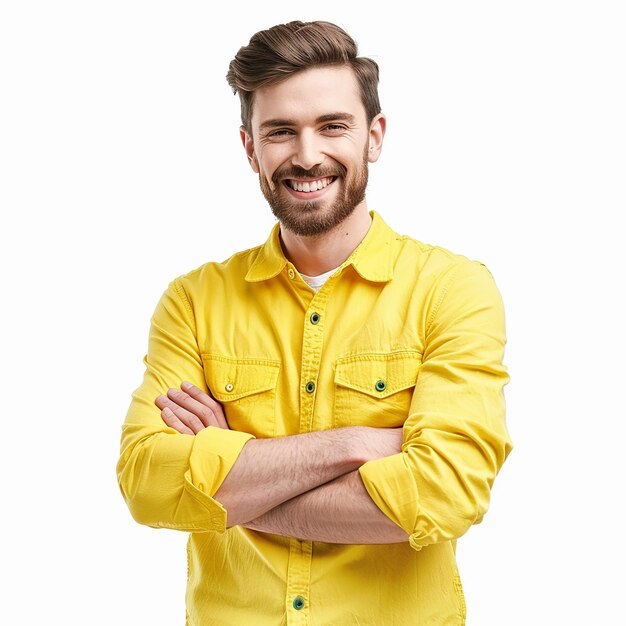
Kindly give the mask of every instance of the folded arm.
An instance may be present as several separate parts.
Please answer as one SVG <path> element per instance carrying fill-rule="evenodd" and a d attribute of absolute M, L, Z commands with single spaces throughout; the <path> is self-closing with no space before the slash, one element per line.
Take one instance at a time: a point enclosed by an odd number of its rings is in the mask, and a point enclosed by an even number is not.
<path fill-rule="evenodd" d="M 382 513 L 369 496 L 357 471 L 353 471 L 290 500 L 272 509 L 262 516 L 243 525 L 250 529 L 305 540 L 321 541 L 329 543 L 356 544 L 378 544 L 397 543 L 409 541 L 407 533 Z"/>
<path fill-rule="evenodd" d="M 323 530 L 321 513 L 332 501 L 334 510 L 347 520 L 361 514 L 389 529 L 401 530 L 379 511 L 365 490 L 356 470 L 366 462 L 399 452 L 402 440 L 401 429 L 380 429 L 356 426 L 270 439 L 257 439 L 247 442 L 214 497 L 228 512 L 228 526 L 243 524 L 260 531 L 262 524 L 266 532 L 304 537 L 315 529 Z M 159 396 L 155 402 L 162 410 L 163 420 L 182 433 L 200 433 L 204 428 L 203 407 L 209 408 L 219 423 L 226 423 L 220 405 L 200 389 L 187 383 L 182 383 L 183 392 L 175 389 L 169 389 L 167 396 Z M 329 533 L 337 516 L 327 515 L 324 532 Z M 364 518 L 357 522 L 359 526 L 367 525 Z M 315 527 L 314 517 L 319 517 L 319 526 Z M 314 526 L 300 525 L 306 520 Z M 281 524 L 285 530 L 280 532 Z"/>

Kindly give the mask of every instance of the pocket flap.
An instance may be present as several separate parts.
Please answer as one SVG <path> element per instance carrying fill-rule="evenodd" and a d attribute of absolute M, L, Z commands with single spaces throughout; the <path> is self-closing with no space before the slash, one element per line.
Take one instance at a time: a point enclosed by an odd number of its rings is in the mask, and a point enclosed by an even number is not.
<path fill-rule="evenodd" d="M 258 393 L 264 392 L 275 388 L 280 368 L 280 362 L 275 360 L 244 358 L 234 358 L 210 354 L 202 354 L 206 382 L 213 396 L 220 402 L 228 402 Z"/>
<path fill-rule="evenodd" d="M 335 371 L 334 382 L 338 385 L 356 390 L 373 397 L 384 398 L 415 385 L 421 363 L 421 354 L 417 351 L 399 351 L 401 352 L 361 354 L 339 358 L 335 363 Z"/>

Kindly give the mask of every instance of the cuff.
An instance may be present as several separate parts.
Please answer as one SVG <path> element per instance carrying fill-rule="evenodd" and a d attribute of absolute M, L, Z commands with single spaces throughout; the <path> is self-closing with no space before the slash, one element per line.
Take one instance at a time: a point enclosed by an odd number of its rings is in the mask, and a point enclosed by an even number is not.
<path fill-rule="evenodd" d="M 213 427 L 209 427 L 196 434 L 194 444 L 189 460 L 189 469 L 185 474 L 185 488 L 188 494 L 205 507 L 207 518 L 205 522 L 211 531 L 223 532 L 227 529 L 227 510 L 212 497 L 217 491 L 235 463 L 244 446 L 249 440 L 255 438 L 251 434 Z"/>
<path fill-rule="evenodd" d="M 372 500 L 384 514 L 404 530 L 409 536 L 409 543 L 413 549 L 419 550 L 430 542 L 427 538 L 429 533 L 425 528 L 420 528 L 418 512 L 420 508 L 419 496 L 416 484 L 411 472 L 406 463 L 406 456 L 403 452 L 394 455 L 367 462 L 358 469 L 365 487 Z"/>

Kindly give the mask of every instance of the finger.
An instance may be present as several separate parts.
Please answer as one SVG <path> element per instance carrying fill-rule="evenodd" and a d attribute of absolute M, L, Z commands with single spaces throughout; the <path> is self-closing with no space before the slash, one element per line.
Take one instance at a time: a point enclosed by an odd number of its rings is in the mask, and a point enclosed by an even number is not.
<path fill-rule="evenodd" d="M 229 427 L 221 404 L 205 392 L 196 386 L 186 381 L 180 384 L 184 394 L 186 392 L 191 398 L 199 403 L 207 409 L 210 413 L 212 424 L 224 429 L 229 429 Z"/>
<path fill-rule="evenodd" d="M 196 434 L 205 428 L 204 423 L 193 413 L 182 407 L 177 403 L 173 401 L 168 397 L 161 394 L 155 401 L 158 407 L 162 409 L 169 408 L 179 420 L 195 434 Z"/>
<path fill-rule="evenodd" d="M 209 395 L 196 386 L 186 381 L 182 381 L 181 388 L 194 399 L 209 408 L 216 419 L 219 427 L 229 429 L 222 405 Z"/>
<path fill-rule="evenodd" d="M 205 427 L 212 426 L 218 426 L 217 421 L 212 410 L 207 406 L 196 400 L 185 392 L 178 389 L 169 389 L 167 393 L 168 398 L 179 406 L 196 416 Z"/>
<path fill-rule="evenodd" d="M 195 433 L 178 419 L 174 413 L 166 406 L 161 412 L 161 416 L 166 425 L 176 430 L 182 434 L 194 435 Z"/>
<path fill-rule="evenodd" d="M 220 406 L 218 402 L 208 394 L 198 387 L 187 381 L 182 381 L 181 386 L 182 390 L 187 393 L 199 402 L 212 409 L 216 407 L 216 406 Z"/>

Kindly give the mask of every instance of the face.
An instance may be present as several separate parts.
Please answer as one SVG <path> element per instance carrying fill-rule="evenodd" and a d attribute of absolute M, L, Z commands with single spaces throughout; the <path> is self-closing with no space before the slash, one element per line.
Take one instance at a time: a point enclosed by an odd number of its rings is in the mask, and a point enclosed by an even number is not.
<path fill-rule="evenodd" d="M 368 163 L 378 159 L 384 133 L 384 118 L 380 114 L 368 125 L 355 76 L 349 67 L 323 67 L 302 71 L 277 84 L 257 90 L 254 95 L 251 123 L 251 135 L 242 130 L 242 139 L 253 170 L 258 173 L 262 191 L 281 226 L 300 236 L 318 236 L 331 230 L 351 215 L 356 208 L 364 203 L 368 174 Z"/>

